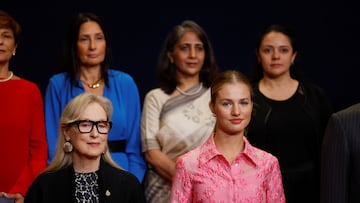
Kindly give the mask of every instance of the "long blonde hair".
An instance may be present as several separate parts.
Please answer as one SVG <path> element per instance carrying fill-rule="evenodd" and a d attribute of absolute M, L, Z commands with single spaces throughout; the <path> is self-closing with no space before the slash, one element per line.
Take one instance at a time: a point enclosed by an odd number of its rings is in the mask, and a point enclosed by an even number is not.
<path fill-rule="evenodd" d="M 65 142 L 65 138 L 64 131 L 69 127 L 68 124 L 75 121 L 79 119 L 82 114 L 85 110 L 87 106 L 93 103 L 97 103 L 105 110 L 108 121 L 111 118 L 113 109 L 112 104 L 110 100 L 102 96 L 91 93 L 86 92 L 79 95 L 73 98 L 65 107 L 62 113 L 60 120 L 58 132 L 58 139 L 56 149 L 56 153 L 53 160 L 50 164 L 43 172 L 50 172 L 59 170 L 67 167 L 73 163 L 71 153 L 65 153 L 63 146 Z M 102 156 L 103 160 L 108 163 L 112 166 L 116 168 L 121 169 L 121 167 L 114 162 L 110 155 L 110 152 L 106 144 L 106 149 Z"/>

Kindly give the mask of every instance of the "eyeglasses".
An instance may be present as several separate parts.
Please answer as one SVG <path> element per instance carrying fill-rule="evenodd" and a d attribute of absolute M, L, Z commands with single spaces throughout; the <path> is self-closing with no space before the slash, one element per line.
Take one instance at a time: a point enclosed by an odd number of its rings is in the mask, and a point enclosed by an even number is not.
<path fill-rule="evenodd" d="M 98 133 L 103 134 L 108 134 L 112 126 L 112 122 L 110 121 L 99 121 L 83 120 L 79 120 L 68 124 L 68 125 L 72 125 L 76 124 L 80 133 L 90 133 L 93 129 L 94 125 L 95 125 L 98 132 Z"/>

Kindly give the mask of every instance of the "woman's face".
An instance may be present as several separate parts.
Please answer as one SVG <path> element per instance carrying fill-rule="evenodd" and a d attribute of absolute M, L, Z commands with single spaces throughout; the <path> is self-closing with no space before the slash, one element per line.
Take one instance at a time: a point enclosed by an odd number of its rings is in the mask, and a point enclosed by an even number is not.
<path fill-rule="evenodd" d="M 176 72 L 178 77 L 189 77 L 198 76 L 201 69 L 204 63 L 205 56 L 205 52 L 204 47 L 202 42 L 197 35 L 197 34 L 191 31 L 188 31 L 180 38 L 178 42 L 175 46 L 173 52 L 169 52 L 168 55 L 170 62 L 175 64 L 177 68 Z"/>
<path fill-rule="evenodd" d="M 81 66 L 88 67 L 100 66 L 100 63 L 104 61 L 106 49 L 106 42 L 104 34 L 98 23 L 92 21 L 83 23 L 80 27 L 79 34 L 77 44 L 78 56 L 81 63 Z"/>
<path fill-rule="evenodd" d="M 216 132 L 223 132 L 229 135 L 234 135 L 243 134 L 244 130 L 248 125 L 251 119 L 251 115 L 253 104 L 251 100 L 251 96 L 249 88 L 246 84 L 238 82 L 233 83 L 228 83 L 223 85 L 219 90 L 216 95 L 215 103 L 210 103 L 210 108 L 212 112 L 216 115 Z"/>
<path fill-rule="evenodd" d="M 0 28 L 0 62 L 1 64 L 8 63 L 10 60 L 12 56 L 16 51 L 16 48 L 14 34 L 12 30 L 7 28 Z"/>
<path fill-rule="evenodd" d="M 293 50 L 290 40 L 287 36 L 279 32 L 271 32 L 266 34 L 263 39 L 261 43 L 257 54 L 258 62 L 262 64 L 264 76 L 275 78 L 280 76 L 286 74 L 290 75 L 290 65 L 294 62 L 296 55 Z"/>
<path fill-rule="evenodd" d="M 79 128 L 83 129 L 91 125 L 85 124 L 80 124 L 80 128 L 75 124 L 67 129 L 66 129 L 64 133 L 65 135 L 65 139 L 71 142 L 73 146 L 73 154 L 76 158 L 73 160 L 80 159 L 95 159 L 100 158 L 101 154 L 106 151 L 106 146 L 108 135 L 108 133 L 104 134 L 99 133 L 96 125 L 93 125 L 91 131 L 87 133 L 81 133 Z M 107 116 L 105 110 L 97 103 L 90 103 L 85 109 L 79 120 L 102 121 L 107 121 Z M 106 122 L 103 124 L 98 123 L 98 128 L 106 128 Z"/>

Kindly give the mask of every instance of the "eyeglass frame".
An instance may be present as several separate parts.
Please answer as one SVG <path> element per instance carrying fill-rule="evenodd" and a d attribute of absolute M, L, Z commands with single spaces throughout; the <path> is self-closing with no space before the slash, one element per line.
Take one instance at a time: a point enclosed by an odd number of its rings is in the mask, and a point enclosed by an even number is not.
<path fill-rule="evenodd" d="M 99 121 L 85 120 L 77 120 L 67 124 L 67 126 L 69 126 L 76 125 L 80 133 L 91 133 L 93 131 L 94 127 L 95 126 L 96 126 L 97 132 L 100 134 L 108 134 L 110 131 L 112 127 L 112 122 L 110 121 L 101 121 L 103 120 Z M 87 122 L 92 123 L 90 130 L 88 132 L 82 131 L 80 129 L 80 123 L 82 123 L 83 122 Z M 98 124 L 100 123 L 108 123 L 109 125 L 109 127 L 108 132 L 104 133 L 99 131 Z"/>

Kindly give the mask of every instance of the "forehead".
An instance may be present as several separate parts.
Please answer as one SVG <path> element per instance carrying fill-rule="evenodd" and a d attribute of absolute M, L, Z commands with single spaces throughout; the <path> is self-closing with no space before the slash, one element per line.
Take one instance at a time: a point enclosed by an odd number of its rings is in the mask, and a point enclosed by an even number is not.
<path fill-rule="evenodd" d="M 7 27 L 1 27 L 0 25 L 0 33 L 6 33 L 13 34 L 13 30 Z"/>
<path fill-rule="evenodd" d="M 87 106 L 85 108 L 80 117 L 83 119 L 98 120 L 103 120 L 107 118 L 106 112 L 105 111 L 101 105 L 95 102 L 93 103 L 91 103 Z"/>
<path fill-rule="evenodd" d="M 178 42 L 178 44 L 195 43 L 197 43 L 202 44 L 202 42 L 199 37 L 195 32 L 191 31 L 186 31 L 180 38 Z"/>
<path fill-rule="evenodd" d="M 222 86 L 219 90 L 217 96 L 220 99 L 243 99 L 247 98 L 250 99 L 251 95 L 249 87 L 245 83 L 239 82 L 235 82 L 233 83 L 227 83 Z"/>
<path fill-rule="evenodd" d="M 97 22 L 92 21 L 88 21 L 84 23 L 80 26 L 79 35 L 82 34 L 101 33 L 102 33 L 102 30 L 100 26 Z"/>
<path fill-rule="evenodd" d="M 289 37 L 284 34 L 280 32 L 276 32 L 272 31 L 274 32 L 270 32 L 263 37 L 262 42 L 262 46 L 273 45 L 282 45 L 291 46 L 291 43 Z"/>

